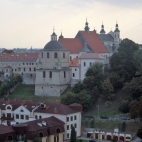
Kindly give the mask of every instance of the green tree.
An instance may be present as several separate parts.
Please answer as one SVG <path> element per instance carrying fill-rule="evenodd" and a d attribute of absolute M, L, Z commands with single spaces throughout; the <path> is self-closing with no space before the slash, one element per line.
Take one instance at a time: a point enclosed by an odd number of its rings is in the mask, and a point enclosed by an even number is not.
<path fill-rule="evenodd" d="M 138 49 L 140 50 L 135 51 L 134 55 L 133 59 L 134 57 L 134 63 L 136 67 L 137 71 L 140 71 L 138 72 L 142 74 L 142 63 L 141 65 L 142 61 L 142 50 Z"/>
<path fill-rule="evenodd" d="M 129 84 L 128 82 L 126 83 L 125 84 L 122 90 L 126 93 L 130 95 L 133 99 L 139 99 L 142 95 L 142 77 L 138 78 L 133 78 Z"/>
<path fill-rule="evenodd" d="M 138 129 L 137 133 L 137 137 L 141 138 L 142 140 L 142 127 L 139 129 Z"/>
<path fill-rule="evenodd" d="M 134 76 L 136 72 L 136 68 L 134 62 L 133 55 L 134 57 L 134 53 L 137 49 L 138 51 L 138 44 L 137 44 L 131 40 L 130 40 L 126 38 L 127 39 L 122 40 L 120 44 L 120 47 L 118 48 L 118 52 L 113 54 L 110 59 L 110 65 L 111 71 L 115 72 L 119 75 L 120 75 L 121 78 L 127 79 L 128 76 Z"/>
<path fill-rule="evenodd" d="M 82 89 L 83 91 L 85 87 L 83 83 L 81 82 L 77 82 L 79 83 L 76 83 L 74 87 L 72 89 L 74 93 L 79 93 Z"/>
<path fill-rule="evenodd" d="M 122 122 L 121 129 L 122 132 L 125 132 L 126 124 L 125 122 Z"/>
<path fill-rule="evenodd" d="M 108 76 L 109 79 L 115 90 L 116 89 L 121 88 L 123 85 L 123 79 L 121 78 L 120 77 L 117 73 L 113 72 L 111 72 Z"/>
<path fill-rule="evenodd" d="M 76 132 L 74 127 L 72 125 L 71 129 L 71 133 L 70 142 L 76 142 Z"/>
<path fill-rule="evenodd" d="M 138 107 L 139 111 L 139 115 L 142 119 L 142 100 L 141 100 L 138 102 L 139 106 Z"/>
<path fill-rule="evenodd" d="M 135 100 L 133 100 L 129 105 L 130 110 L 129 108 L 131 118 L 134 119 L 138 117 L 138 102 Z"/>

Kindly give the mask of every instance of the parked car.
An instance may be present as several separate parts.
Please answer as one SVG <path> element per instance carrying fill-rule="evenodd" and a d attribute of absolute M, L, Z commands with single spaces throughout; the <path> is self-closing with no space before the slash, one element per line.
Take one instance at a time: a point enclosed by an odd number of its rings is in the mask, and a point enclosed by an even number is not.
<path fill-rule="evenodd" d="M 89 142 L 98 142 L 98 140 L 92 139 L 93 140 L 89 140 Z"/>
<path fill-rule="evenodd" d="M 100 118 L 103 119 L 108 119 L 108 117 L 104 115 L 101 115 Z"/>
<path fill-rule="evenodd" d="M 121 117 L 121 120 L 130 120 L 130 118 L 125 117 Z"/>

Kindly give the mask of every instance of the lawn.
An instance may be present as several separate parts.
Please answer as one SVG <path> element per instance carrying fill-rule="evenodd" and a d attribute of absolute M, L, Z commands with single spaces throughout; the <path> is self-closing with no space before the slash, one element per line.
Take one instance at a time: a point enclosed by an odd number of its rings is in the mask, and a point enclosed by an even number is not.
<path fill-rule="evenodd" d="M 28 85 L 20 84 L 13 92 L 13 93 L 9 95 L 8 99 L 12 100 L 16 98 L 17 99 L 24 100 L 26 101 L 31 100 L 35 102 L 42 102 L 46 101 L 51 102 L 55 102 L 57 100 L 59 103 L 60 101 L 60 97 L 52 97 L 46 96 L 48 97 L 42 96 L 35 96 L 34 93 L 34 87 L 36 86 L 32 85 Z"/>

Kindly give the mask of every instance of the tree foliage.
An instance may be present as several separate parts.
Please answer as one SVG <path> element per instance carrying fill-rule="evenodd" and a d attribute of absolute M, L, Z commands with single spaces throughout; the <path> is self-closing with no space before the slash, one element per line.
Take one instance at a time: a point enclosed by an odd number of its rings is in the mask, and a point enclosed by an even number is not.
<path fill-rule="evenodd" d="M 83 91 L 85 87 L 83 83 L 81 82 L 77 82 L 79 83 L 76 83 L 74 87 L 72 89 L 74 93 L 79 93 L 82 89 Z"/>
<path fill-rule="evenodd" d="M 123 88 L 123 91 L 128 94 L 134 99 L 138 99 L 137 100 L 142 96 L 142 77 L 138 78 L 133 78 L 129 84 L 128 82 L 126 83 L 125 84 Z"/>
<path fill-rule="evenodd" d="M 133 60 L 134 53 L 137 49 L 138 51 L 138 44 L 137 44 L 131 40 L 130 40 L 126 38 L 127 39 L 122 40 L 120 44 L 120 47 L 118 48 L 118 52 L 115 53 L 111 56 L 110 61 L 110 65 L 111 71 L 116 72 L 119 76 L 120 74 L 120 77 L 125 79 L 129 76 L 134 76 L 136 72 L 136 68 L 134 64 L 134 58 Z"/>
<path fill-rule="evenodd" d="M 142 140 L 142 127 L 139 129 L 138 129 L 137 133 L 137 137 L 141 138 Z"/>
<path fill-rule="evenodd" d="M 71 128 L 71 133 L 70 142 L 76 142 L 76 132 L 74 127 L 72 125 Z"/>

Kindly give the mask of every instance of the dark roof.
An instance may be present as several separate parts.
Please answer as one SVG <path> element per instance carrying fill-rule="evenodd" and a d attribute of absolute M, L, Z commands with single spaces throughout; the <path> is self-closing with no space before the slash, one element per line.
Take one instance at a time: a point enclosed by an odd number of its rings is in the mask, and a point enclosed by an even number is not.
<path fill-rule="evenodd" d="M 120 32 L 120 31 L 117 27 L 114 32 Z"/>
<path fill-rule="evenodd" d="M 111 34 L 98 34 L 98 37 L 103 41 L 112 41 L 113 43 L 114 39 Z"/>
<path fill-rule="evenodd" d="M 53 32 L 51 36 L 56 36 L 55 32 Z"/>
<path fill-rule="evenodd" d="M 67 49 L 65 49 L 63 45 L 58 41 L 54 40 L 55 41 L 51 41 L 46 44 L 43 50 L 52 51 L 67 51 Z"/>
<path fill-rule="evenodd" d="M 8 133 L 10 133 L 14 132 L 14 129 L 13 131 L 12 126 L 6 126 L 2 124 L 0 124 L 0 128 L 1 132 L 0 130 L 0 135 Z"/>
<path fill-rule="evenodd" d="M 101 29 L 100 33 L 105 33 L 105 30 L 103 29 Z"/>
<path fill-rule="evenodd" d="M 92 51 L 86 47 L 82 48 L 84 49 L 79 50 L 79 52 L 83 52 L 92 53 Z"/>
<path fill-rule="evenodd" d="M 48 106 L 44 109 L 39 107 L 39 108 L 34 111 L 36 112 L 45 113 L 56 114 L 54 113 L 59 114 L 65 115 L 79 112 L 82 112 L 80 111 L 75 110 L 70 107 L 66 105 L 61 104 L 54 102 L 56 103 L 48 104 L 47 102 L 46 106 Z M 55 110 L 56 108 L 56 112 Z"/>

